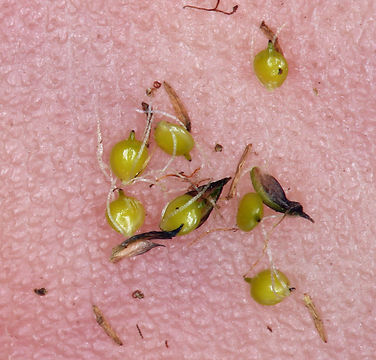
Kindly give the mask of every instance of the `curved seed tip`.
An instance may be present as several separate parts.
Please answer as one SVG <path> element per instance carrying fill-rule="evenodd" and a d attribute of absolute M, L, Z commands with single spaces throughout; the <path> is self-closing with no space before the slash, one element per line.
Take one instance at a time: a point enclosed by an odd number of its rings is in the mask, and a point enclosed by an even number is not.
<path fill-rule="evenodd" d="M 244 281 L 250 284 L 252 283 L 252 278 L 244 277 Z"/>
<path fill-rule="evenodd" d="M 189 153 L 185 154 L 184 153 L 184 157 L 189 161 L 193 160 L 192 159 Z"/>
<path fill-rule="evenodd" d="M 300 214 L 298 215 L 308 220 L 313 223 L 315 223 L 315 221 L 307 214 L 303 212 Z"/>

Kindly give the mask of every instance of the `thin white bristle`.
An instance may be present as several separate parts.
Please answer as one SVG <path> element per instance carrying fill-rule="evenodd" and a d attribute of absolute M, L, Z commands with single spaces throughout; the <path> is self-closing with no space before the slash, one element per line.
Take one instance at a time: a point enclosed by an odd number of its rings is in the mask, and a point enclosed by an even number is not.
<path fill-rule="evenodd" d="M 281 25 L 277 30 L 273 37 L 272 42 L 274 46 L 275 42 L 277 39 L 279 35 L 282 30 L 286 25 L 286 23 L 285 23 Z"/>
<path fill-rule="evenodd" d="M 97 113 L 97 154 L 96 152 L 97 157 L 97 161 L 100 168 L 102 172 L 105 176 L 111 183 L 112 179 L 112 175 L 111 171 L 106 163 L 104 163 L 103 158 L 103 153 L 104 149 L 103 146 L 103 142 L 101 130 L 101 122 L 99 117 Z"/>
<path fill-rule="evenodd" d="M 113 200 L 114 196 L 114 191 L 116 188 L 115 184 L 116 180 L 114 180 L 111 182 L 111 186 L 107 196 L 106 207 L 107 214 L 112 223 L 119 232 L 124 235 L 123 232 L 123 230 L 119 225 L 113 218 L 110 209 L 110 202 Z"/>

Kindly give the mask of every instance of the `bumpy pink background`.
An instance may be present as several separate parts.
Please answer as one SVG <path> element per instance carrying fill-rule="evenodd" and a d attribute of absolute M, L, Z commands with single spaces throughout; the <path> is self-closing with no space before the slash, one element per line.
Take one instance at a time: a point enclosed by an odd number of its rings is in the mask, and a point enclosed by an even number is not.
<path fill-rule="evenodd" d="M 375 124 L 376 112 L 375 1 L 336 0 L 330 1 L 223 0 L 220 7 L 229 11 L 237 3 L 240 7 L 234 16 L 183 9 L 184 1 L 71 0 L 49 1 L 4 0 L 0 2 L 0 106 L 1 206 L 0 337 L 1 359 L 317 359 L 374 359 L 376 334 L 375 237 Z M 276 307 L 261 307 L 250 298 L 248 286 L 241 276 L 260 253 L 264 242 L 260 228 L 249 234 L 223 232 L 211 234 L 192 246 L 188 245 L 206 230 L 234 225 L 237 200 L 219 202 L 221 207 L 200 230 L 166 243 L 167 248 L 158 248 L 142 256 L 112 265 L 108 260 L 112 248 L 123 239 L 107 226 L 104 215 L 108 186 L 96 162 L 96 120 L 102 120 L 106 160 L 112 145 L 134 129 L 141 135 L 146 117 L 135 112 L 154 80 L 168 80 L 180 95 L 191 114 L 196 145 L 190 165 L 184 158 L 175 160 L 170 171 L 190 172 L 202 164 L 198 179 L 230 176 L 247 142 L 255 146 L 246 167 L 259 165 L 279 179 L 291 198 L 300 201 L 316 223 L 290 217 L 279 226 L 272 238 L 271 247 L 276 265 L 288 275 L 297 292 Z M 264 90 L 252 72 L 252 57 L 267 45 L 258 25 L 263 19 L 274 29 L 286 24 L 279 37 L 291 70 L 284 85 L 274 93 Z M 171 178 L 160 187 L 140 183 L 126 190 L 144 202 L 148 216 L 142 231 L 157 229 L 163 204 L 188 186 Z M 304 292 L 311 294 L 321 312 L 328 335 L 328 344 L 322 343 L 301 300 Z M 91 304 L 98 304 L 125 344 L 121 347 L 115 345 L 95 322 Z M 151 176 L 169 160 L 152 142 L 153 157 L 145 174 Z M 153 99 L 154 108 L 173 112 L 163 88 Z M 248 176 L 242 177 L 237 197 L 252 189 Z M 130 296 L 135 289 L 143 290 L 146 298 L 139 300 Z M 49 294 L 40 298 L 32 290 L 46 286 Z M 212 151 L 217 141 L 225 148 L 220 154 Z M 216 1 L 191 1 L 209 7 Z M 266 258 L 256 270 L 268 266 Z M 136 325 L 140 327 L 145 339 L 139 337 Z"/>

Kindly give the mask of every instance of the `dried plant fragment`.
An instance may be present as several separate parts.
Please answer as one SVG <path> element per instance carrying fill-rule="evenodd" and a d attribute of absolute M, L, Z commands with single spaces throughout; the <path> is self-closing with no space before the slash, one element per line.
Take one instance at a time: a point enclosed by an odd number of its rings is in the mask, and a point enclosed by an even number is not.
<path fill-rule="evenodd" d="M 172 104 L 177 117 L 183 124 L 188 132 L 192 131 L 191 130 L 191 121 L 189 117 L 188 113 L 184 105 L 173 88 L 165 81 L 164 80 L 163 84 L 166 91 L 169 97 L 171 104 Z"/>
<path fill-rule="evenodd" d="M 104 316 L 100 309 L 95 305 L 92 306 L 94 313 L 96 317 L 96 321 L 98 325 L 102 327 L 106 334 L 117 344 L 121 346 L 123 345 L 123 343 L 111 326 L 104 317 Z"/>
<path fill-rule="evenodd" d="M 309 294 L 304 294 L 303 301 L 304 299 L 304 303 L 310 314 L 310 315 L 314 322 L 314 324 L 321 339 L 326 343 L 327 343 L 327 337 L 323 322 L 318 313 L 314 303 L 313 303 L 312 299 Z"/>
<path fill-rule="evenodd" d="M 282 187 L 276 179 L 272 176 L 268 174 L 264 174 L 258 167 L 254 167 L 251 171 L 251 178 L 253 186 L 255 190 L 261 197 L 265 205 L 269 207 L 278 212 L 293 216 L 299 216 L 304 218 L 314 223 L 314 221 L 308 214 L 304 213 L 302 205 L 298 202 L 288 200 Z"/>
<path fill-rule="evenodd" d="M 124 257 L 131 257 L 135 256 L 140 255 L 156 247 L 161 246 L 165 246 L 160 244 L 151 242 L 150 240 L 155 239 L 171 239 L 176 236 L 181 229 L 182 225 L 180 227 L 172 231 L 153 231 L 132 236 L 117 246 L 112 249 L 112 254 L 109 260 L 114 263 L 120 260 Z"/>
<path fill-rule="evenodd" d="M 252 144 L 248 144 L 245 148 L 237 166 L 237 168 L 228 193 L 226 197 L 227 200 L 233 198 L 234 194 L 235 194 L 237 185 L 241 175 L 242 170 L 248 154 L 252 147 Z"/>
<path fill-rule="evenodd" d="M 275 50 L 281 54 L 283 55 L 283 52 L 279 44 L 278 37 L 276 37 L 276 35 L 263 20 L 260 25 L 260 28 L 264 33 L 268 39 L 269 40 L 273 42 Z"/>
<path fill-rule="evenodd" d="M 40 296 L 45 296 L 47 293 L 48 292 L 46 288 L 42 287 L 43 288 L 36 288 L 34 289 L 34 293 Z"/>
<path fill-rule="evenodd" d="M 144 339 L 143 335 L 140 328 L 138 324 L 136 324 L 137 329 L 139 334 L 142 339 Z"/>
<path fill-rule="evenodd" d="M 142 291 L 138 290 L 135 290 L 132 294 L 132 296 L 133 298 L 142 299 L 144 298 L 144 293 L 143 295 Z"/>
<path fill-rule="evenodd" d="M 201 220 L 197 228 L 201 226 L 208 218 L 210 214 L 217 202 L 219 198 L 224 187 L 231 178 L 232 177 L 227 177 L 217 181 L 206 184 L 186 193 L 188 195 L 192 196 L 196 196 L 203 191 L 205 192 L 200 196 L 199 200 L 205 200 L 202 208 L 202 215 Z"/>
<path fill-rule="evenodd" d="M 146 91 L 146 95 L 149 96 L 153 96 L 156 90 L 160 88 L 162 84 L 158 81 L 154 81 L 153 83 L 153 87 L 151 88 L 147 88 Z"/>
<path fill-rule="evenodd" d="M 222 13 L 226 15 L 230 15 L 234 14 L 237 10 L 238 9 L 238 5 L 233 6 L 233 10 L 231 12 L 227 12 L 222 10 L 219 10 L 218 7 L 220 3 L 220 0 L 217 0 L 216 6 L 213 8 L 204 8 L 190 5 L 186 5 L 182 7 L 184 8 L 182 9 L 189 8 L 206 11 L 212 11 Z"/>
<path fill-rule="evenodd" d="M 214 150 L 216 151 L 214 152 L 222 152 L 223 148 L 223 146 L 222 145 L 217 143 L 215 146 Z"/>

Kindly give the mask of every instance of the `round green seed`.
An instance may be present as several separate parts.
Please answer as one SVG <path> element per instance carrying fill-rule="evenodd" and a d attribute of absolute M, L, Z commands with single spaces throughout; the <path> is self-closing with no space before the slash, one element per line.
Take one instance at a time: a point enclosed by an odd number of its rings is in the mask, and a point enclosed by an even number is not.
<path fill-rule="evenodd" d="M 184 206 L 193 198 L 192 196 L 185 194 L 176 198 L 169 203 L 164 212 L 159 226 L 161 230 L 166 231 L 171 231 L 178 228 L 182 223 L 183 226 L 178 235 L 183 235 L 188 233 L 192 231 L 197 228 L 200 223 L 202 215 L 202 203 L 197 200 L 180 210 Z"/>
<path fill-rule="evenodd" d="M 121 233 L 125 236 L 131 236 L 141 227 L 144 222 L 145 216 L 145 211 L 143 206 L 140 201 L 132 197 L 125 196 L 122 190 L 119 190 L 119 194 L 118 198 L 110 203 L 109 207 L 112 218 L 117 225 L 121 229 Z M 109 224 L 112 228 L 119 232 L 118 228 L 114 224 L 109 217 L 106 210 L 106 217 Z"/>
<path fill-rule="evenodd" d="M 265 305 L 274 305 L 280 302 L 285 298 L 290 295 L 289 282 L 287 276 L 277 269 L 278 278 L 275 274 L 271 275 L 271 269 L 267 269 L 262 271 L 252 278 L 245 278 L 246 281 L 250 283 L 251 287 L 251 295 L 254 300 L 260 304 Z M 272 283 L 272 275 L 273 277 L 273 282 Z M 274 290 L 273 287 L 273 283 L 274 282 Z"/>
<path fill-rule="evenodd" d="M 163 150 L 167 153 L 171 155 L 174 153 L 174 137 L 176 146 L 175 151 L 175 155 L 179 156 L 184 155 L 188 160 L 192 160 L 189 153 L 194 146 L 194 141 L 192 135 L 182 126 L 173 124 L 165 121 L 160 121 L 155 130 L 154 135 L 157 145 Z"/>
<path fill-rule="evenodd" d="M 268 90 L 272 90 L 282 85 L 286 78 L 288 73 L 288 65 L 286 60 L 283 55 L 275 50 L 273 43 L 269 41 L 267 49 L 260 52 L 255 56 L 253 66 L 254 64 L 254 70 L 256 75 L 260 81 Z"/>
<path fill-rule="evenodd" d="M 242 198 L 239 203 L 237 214 L 237 226 L 242 230 L 247 232 L 250 231 L 257 226 L 263 217 L 263 203 L 261 197 L 256 193 L 246 193 Z"/>
<path fill-rule="evenodd" d="M 142 142 L 135 139 L 135 132 L 131 131 L 129 138 L 126 140 L 121 141 L 114 145 L 111 152 L 110 159 L 110 165 L 113 172 L 122 182 L 126 183 L 135 177 L 146 167 L 148 160 L 148 152 L 145 146 L 141 154 L 140 153 Z"/>

